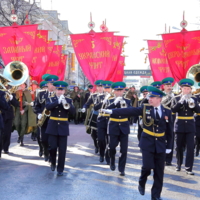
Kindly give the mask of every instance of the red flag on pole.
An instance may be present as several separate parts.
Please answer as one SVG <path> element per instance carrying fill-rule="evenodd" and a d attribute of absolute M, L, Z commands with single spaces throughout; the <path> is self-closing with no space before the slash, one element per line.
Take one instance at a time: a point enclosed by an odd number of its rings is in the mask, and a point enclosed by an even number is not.
<path fill-rule="evenodd" d="M 114 82 L 118 82 L 119 80 L 119 82 L 123 81 L 124 71 L 125 62 L 125 58 L 124 56 L 120 56 L 115 72 L 114 72 L 112 77 L 111 77 L 110 81 Z"/>
<path fill-rule="evenodd" d="M 57 75 L 58 70 L 60 66 L 60 60 L 62 48 L 62 45 L 55 45 L 53 48 L 51 55 L 49 59 L 47 67 L 45 72 L 44 73 L 44 74 L 48 73 L 47 74 Z"/>
<path fill-rule="evenodd" d="M 166 57 L 166 53 L 164 48 L 163 41 L 161 40 L 149 40 L 147 41 L 148 45 L 149 53 L 148 55 L 150 63 L 150 65 L 154 81 L 160 81 L 165 78 L 168 77 L 173 77 Z"/>
<path fill-rule="evenodd" d="M 191 66 L 192 66 L 199 63 L 200 59 L 200 31 L 183 31 L 178 33 L 164 34 L 162 36 L 169 65 L 172 73 L 176 81 L 177 82 L 186 77 L 187 72 Z"/>
<path fill-rule="evenodd" d="M 47 61 L 46 65 L 42 68 L 38 77 L 38 82 L 41 82 L 42 80 L 42 75 L 44 75 L 47 70 L 48 64 L 50 58 L 54 47 L 55 41 L 48 41 L 47 44 Z"/>
<path fill-rule="evenodd" d="M 48 39 L 48 31 L 46 30 L 38 30 L 36 36 L 35 47 L 33 55 L 32 62 L 30 66 L 30 70 L 29 72 L 32 77 L 33 80 L 38 80 L 40 73 L 42 70 L 42 69 L 46 67 L 48 59 L 47 55 Z"/>
<path fill-rule="evenodd" d="M 5 64 L 6 65 L 11 62 L 14 61 L 20 61 L 26 64 L 29 69 L 32 61 L 32 58 L 35 45 L 35 39 L 38 25 L 26 25 L 24 26 L 19 26 L 1 27 L 0 30 L 0 53 Z"/>
<path fill-rule="evenodd" d="M 118 70 L 118 66 L 120 58 L 120 56 L 122 52 L 123 42 L 124 36 L 113 36 L 113 42 L 112 57 L 112 64 L 109 75 L 108 76 L 106 80 L 110 80 L 113 76 L 113 74 L 116 74 L 116 70 Z"/>
<path fill-rule="evenodd" d="M 112 68 L 112 55 L 113 37 L 113 33 L 111 32 L 96 33 L 93 31 L 92 33 L 84 34 L 78 34 L 70 35 L 71 37 L 72 42 L 76 55 L 77 58 L 84 73 L 93 85 L 95 81 L 99 79 L 107 80 L 108 77 Z"/>

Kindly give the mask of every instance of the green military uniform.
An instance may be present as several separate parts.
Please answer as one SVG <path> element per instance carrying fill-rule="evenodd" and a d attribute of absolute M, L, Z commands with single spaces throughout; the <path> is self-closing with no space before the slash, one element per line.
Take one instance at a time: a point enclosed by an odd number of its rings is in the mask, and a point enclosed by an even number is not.
<path fill-rule="evenodd" d="M 32 100 L 30 92 L 28 90 L 24 90 L 23 92 L 22 101 L 23 102 L 22 104 L 24 112 L 24 113 L 22 116 L 20 112 L 20 107 L 17 107 L 15 111 L 15 116 L 14 123 L 15 127 L 18 132 L 19 137 L 18 139 L 18 143 L 21 143 L 21 146 L 25 145 L 23 143 L 23 141 L 24 135 L 30 133 L 34 130 L 35 130 L 36 126 L 36 118 L 35 114 L 34 114 L 31 106 L 26 106 L 25 107 L 24 102 L 28 102 L 28 103 L 32 102 Z M 19 99 L 19 93 L 18 91 L 16 96 L 19 101 L 20 97 Z"/>

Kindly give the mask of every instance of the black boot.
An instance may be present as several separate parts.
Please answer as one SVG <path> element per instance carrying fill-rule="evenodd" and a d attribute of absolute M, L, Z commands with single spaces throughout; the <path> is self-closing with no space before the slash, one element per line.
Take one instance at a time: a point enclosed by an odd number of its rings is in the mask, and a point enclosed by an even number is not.
<path fill-rule="evenodd" d="M 21 139 L 21 137 L 19 135 L 17 142 L 20 143 Z"/>
<path fill-rule="evenodd" d="M 22 135 L 21 139 L 20 144 L 21 142 L 20 146 L 24 146 L 23 139 L 24 139 Z"/>
<path fill-rule="evenodd" d="M 200 146 L 200 145 L 199 141 L 196 141 L 196 156 L 199 156 Z"/>
<path fill-rule="evenodd" d="M 113 171 L 115 171 L 116 166 L 115 165 L 115 159 L 116 158 L 112 157 L 110 159 L 110 169 Z"/>

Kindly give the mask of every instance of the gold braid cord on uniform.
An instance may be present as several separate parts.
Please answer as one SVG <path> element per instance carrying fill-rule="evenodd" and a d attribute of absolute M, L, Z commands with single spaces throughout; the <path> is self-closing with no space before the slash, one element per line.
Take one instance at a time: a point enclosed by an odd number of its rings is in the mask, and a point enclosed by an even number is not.
<path fill-rule="evenodd" d="M 151 118 L 149 123 L 147 123 L 146 118 L 146 106 L 150 106 L 148 104 L 144 104 L 143 113 L 143 124 L 148 127 L 154 124 L 154 120 L 155 119 Z"/>

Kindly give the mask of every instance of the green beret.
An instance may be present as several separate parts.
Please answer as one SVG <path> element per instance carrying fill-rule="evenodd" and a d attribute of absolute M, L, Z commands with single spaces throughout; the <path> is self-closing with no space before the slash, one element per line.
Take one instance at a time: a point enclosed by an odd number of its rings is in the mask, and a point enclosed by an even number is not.
<path fill-rule="evenodd" d="M 170 77 L 168 77 L 162 80 L 162 84 L 166 84 L 167 85 L 168 84 L 172 84 L 174 82 L 174 78 Z"/>
<path fill-rule="evenodd" d="M 45 80 L 47 76 L 52 75 L 50 74 L 44 74 L 42 77 L 43 80 Z"/>
<path fill-rule="evenodd" d="M 180 80 L 179 85 L 181 86 L 185 86 L 190 87 L 194 85 L 194 81 L 190 79 L 187 78 L 185 79 Z"/>
<path fill-rule="evenodd" d="M 97 82 L 96 80 L 94 84 L 97 86 L 102 86 L 104 81 L 102 80 L 97 80 Z"/>
<path fill-rule="evenodd" d="M 57 81 L 52 84 L 58 89 L 63 89 L 68 86 L 68 83 L 63 81 Z"/>
<path fill-rule="evenodd" d="M 149 92 L 149 96 L 152 97 L 160 97 L 161 98 L 166 95 L 166 94 L 162 92 L 162 91 L 157 88 L 152 86 L 148 86 L 147 89 Z"/>
<path fill-rule="evenodd" d="M 143 86 L 140 88 L 140 92 L 144 93 L 142 92 L 148 92 L 147 87 L 149 86 Z"/>
<path fill-rule="evenodd" d="M 126 86 L 127 85 L 123 82 L 116 82 L 112 84 L 112 89 L 117 90 L 121 90 L 125 88 Z"/>
<path fill-rule="evenodd" d="M 58 76 L 54 75 L 50 75 L 46 77 L 45 80 L 45 81 L 53 83 L 54 82 L 58 80 L 60 78 Z"/>

